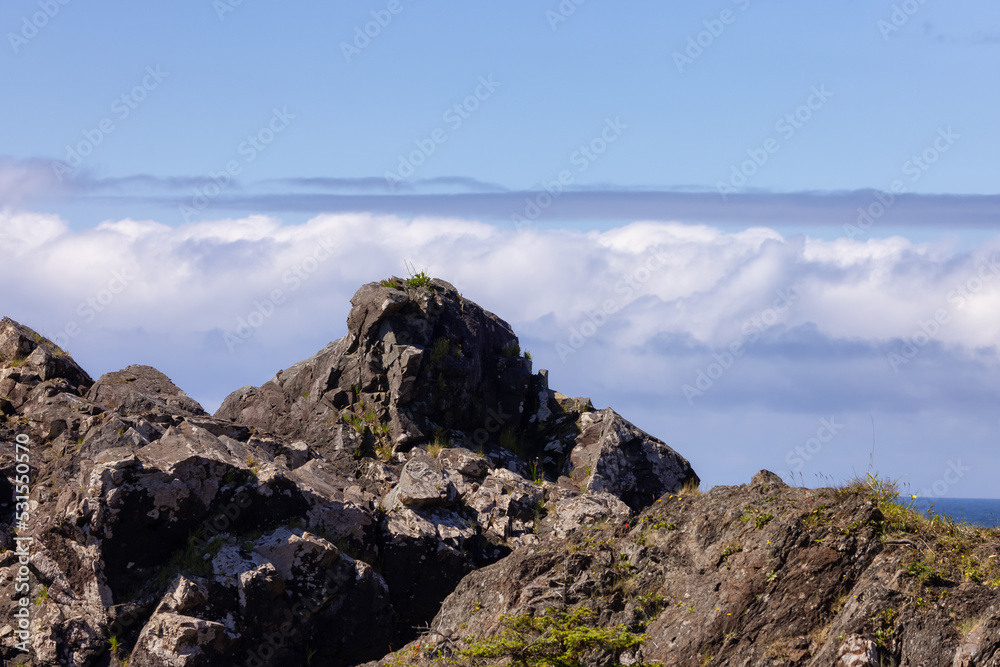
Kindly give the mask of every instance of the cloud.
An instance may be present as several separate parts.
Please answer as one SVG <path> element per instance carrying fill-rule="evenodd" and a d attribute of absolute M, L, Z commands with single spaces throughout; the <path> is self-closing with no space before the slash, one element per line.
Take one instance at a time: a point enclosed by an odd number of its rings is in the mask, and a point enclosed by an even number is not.
<path fill-rule="evenodd" d="M 962 443 L 982 457 L 995 433 L 994 402 L 1000 386 L 997 349 L 1000 327 L 1000 237 L 965 252 L 895 236 L 824 241 L 760 226 L 729 233 L 709 225 L 640 221 L 599 232 L 511 228 L 455 218 L 326 213 L 297 226 L 263 215 L 170 226 L 151 220 L 115 220 L 74 232 L 58 217 L 6 211 L 0 217 L 0 247 L 5 285 L 0 311 L 58 340 L 96 375 L 136 362 L 156 365 L 212 410 L 228 392 L 244 384 L 257 384 L 344 334 L 350 296 L 363 283 L 405 273 L 404 263 L 454 283 L 464 295 L 509 321 L 539 366 L 551 370 L 554 388 L 612 405 L 717 474 L 710 483 L 741 481 L 762 466 L 782 470 L 789 442 L 769 439 L 762 415 L 771 415 L 771 433 L 808 437 L 820 415 L 838 415 L 858 428 L 851 442 L 870 441 L 868 412 L 877 413 L 888 444 L 908 433 L 924 438 L 905 447 L 929 449 L 928 439 L 947 439 L 956 422 L 971 428 Z M 732 426 L 711 456 L 694 447 L 721 419 Z M 929 483 L 943 462 L 928 454 L 921 483 Z M 886 459 L 897 466 L 911 466 L 900 449 Z M 751 441 L 761 455 L 738 455 Z"/>
<path fill-rule="evenodd" d="M 248 183 L 233 180 L 202 209 L 190 211 L 185 219 L 210 219 L 223 210 L 230 214 L 371 214 L 387 216 L 473 219 L 506 225 L 512 229 L 554 223 L 563 225 L 590 222 L 649 220 L 663 222 L 679 220 L 715 225 L 758 225 L 770 228 L 832 226 L 855 238 L 887 228 L 907 227 L 1000 229 L 1000 195 L 895 194 L 888 207 L 882 206 L 888 195 L 872 190 L 821 192 L 785 192 L 751 191 L 721 195 L 713 190 L 621 187 L 613 185 L 578 186 L 551 193 L 544 190 L 509 190 L 500 185 L 458 175 L 397 182 L 391 190 L 384 178 L 287 178 Z M 212 181 L 205 176 L 166 177 L 144 174 L 121 177 L 98 177 L 84 169 L 58 178 L 49 159 L 18 160 L 0 156 L 0 205 L 28 209 L 55 198 L 147 211 L 147 215 L 160 215 L 167 210 L 175 221 L 182 206 L 191 207 L 196 188 L 202 190 Z"/>

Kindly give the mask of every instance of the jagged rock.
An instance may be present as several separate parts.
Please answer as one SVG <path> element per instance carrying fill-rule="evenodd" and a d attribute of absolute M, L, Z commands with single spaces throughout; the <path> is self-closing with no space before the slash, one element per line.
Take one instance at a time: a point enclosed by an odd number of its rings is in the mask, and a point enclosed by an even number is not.
<path fill-rule="evenodd" d="M 72 359 L 38 334 L 7 319 L 0 322 L 0 535 L 0 578 L 12 587 L 21 567 L 13 548 L 17 465 L 12 439 L 22 433 L 32 439 L 32 524 L 17 535 L 33 538 L 33 558 L 26 592 L 35 600 L 33 654 L 37 664 L 103 664 L 115 667 L 129 651 L 132 665 L 277 665 L 313 663 L 337 667 L 380 656 L 432 618 L 465 575 L 523 548 L 537 549 L 548 536 L 574 533 L 601 519 L 620 524 L 632 511 L 610 493 L 628 495 L 638 508 L 656 488 L 671 489 L 684 480 L 686 460 L 610 412 L 598 413 L 616 428 L 596 434 L 581 427 L 595 421 L 587 399 L 567 399 L 549 389 L 547 373 L 534 374 L 510 327 L 439 280 L 417 287 L 395 279 L 362 287 L 353 297 L 347 335 L 262 385 L 234 391 L 212 417 L 157 369 L 134 365 L 92 381 Z M 586 480 L 569 478 L 574 450 L 595 459 L 599 473 Z M 16 657 L 16 632 L 0 628 L 0 649 L 6 658 Z M 18 601 L 0 598 L 0 614 L 10 617 Z M 628 470 L 655 461 L 651 473 Z M 112 635 L 122 648 L 107 651 Z"/>
<path fill-rule="evenodd" d="M 639 429 L 609 408 L 596 412 L 585 412 L 580 419 L 582 431 L 569 458 L 574 468 L 574 475 L 586 490 L 594 492 L 608 492 L 620 498 L 631 507 L 637 510 L 647 506 L 663 494 L 679 490 L 687 481 L 696 485 L 700 481 L 688 461 L 664 443 Z"/>
<path fill-rule="evenodd" d="M 458 498 L 458 492 L 451 478 L 444 469 L 440 461 L 427 455 L 419 455 L 407 461 L 402 470 L 399 481 L 384 499 L 383 508 L 387 511 L 400 507 L 416 508 L 446 506 L 453 503 Z"/>
<path fill-rule="evenodd" d="M 844 639 L 838 650 L 836 667 L 879 667 L 878 649 L 874 641 L 869 638 L 858 635 L 850 635 Z"/>
<path fill-rule="evenodd" d="M 244 387 L 228 397 L 215 415 L 286 437 L 303 440 L 323 454 L 354 445 L 345 441 L 346 431 L 335 428 L 347 419 L 366 424 L 365 432 L 393 447 L 407 449 L 431 438 L 435 430 L 446 424 L 453 429 L 474 431 L 482 427 L 490 410 L 517 415 L 522 407 L 530 375 L 530 361 L 513 353 L 518 340 L 505 322 L 471 302 L 464 301 L 452 285 L 436 279 L 426 287 L 409 287 L 396 279 L 390 286 L 374 283 L 361 287 L 351 300 L 347 337 L 327 346 L 315 356 L 281 372 L 259 389 Z"/>
<path fill-rule="evenodd" d="M 465 448 L 457 447 L 442 450 L 437 457 L 444 469 L 454 471 L 468 478 L 481 479 L 487 475 L 490 469 L 489 461 L 483 456 L 476 454 Z"/>
<path fill-rule="evenodd" d="M 88 399 L 100 405 L 107 405 L 122 417 L 141 416 L 148 421 L 157 423 L 176 424 L 183 418 L 206 414 L 199 404 L 177 387 L 163 374 L 151 367 L 139 365 L 132 365 L 120 371 L 105 374 L 91 387 L 87 394 Z"/>
<path fill-rule="evenodd" d="M 555 501 L 552 513 L 551 528 L 556 537 L 565 538 L 572 532 L 584 527 L 592 526 L 600 520 L 609 520 L 615 525 L 624 525 L 632 516 L 632 510 L 616 497 L 608 493 L 592 493 L 586 494 L 570 493 Z"/>
<path fill-rule="evenodd" d="M 543 491 L 539 486 L 508 470 L 501 468 L 492 471 L 485 479 L 480 487 L 466 500 L 467 506 L 477 513 L 478 522 L 484 532 L 496 536 L 500 541 L 519 537 L 529 532 L 533 531 L 536 519 L 536 509 L 540 508 L 543 498 Z"/>
<path fill-rule="evenodd" d="M 886 524 L 878 496 L 864 487 L 812 490 L 789 487 L 764 470 L 748 486 L 715 488 L 704 494 L 667 494 L 632 520 L 567 531 L 564 540 L 555 536 L 469 574 L 446 600 L 425 633 L 375 665 L 389 665 L 402 658 L 410 665 L 428 666 L 455 656 L 455 651 L 469 646 L 465 638 L 495 637 L 503 628 L 501 616 L 537 615 L 587 604 L 602 627 L 642 628 L 647 641 L 636 658 L 670 665 L 785 666 L 856 665 L 992 665 L 1000 658 L 1000 590 L 986 583 L 923 583 L 909 564 L 929 558 L 928 552 L 915 552 L 909 539 L 885 540 Z M 994 549 L 996 532 L 983 529 L 959 540 L 956 529 L 923 524 L 915 537 L 946 561 L 957 539 L 980 564 Z M 552 490 L 550 504 L 572 498 L 572 490 Z M 967 619 L 962 631 L 955 619 Z"/>
<path fill-rule="evenodd" d="M 0 363 L 7 367 L 6 377 L 0 373 L 0 394 L 8 394 L 14 389 L 10 384 L 4 385 L 3 380 L 10 378 L 16 383 L 22 381 L 30 385 L 34 380 L 43 381 L 61 378 L 68 382 L 70 391 L 79 394 L 85 391 L 92 385 L 93 381 L 90 377 L 78 364 L 56 345 L 33 330 L 5 317 L 0 322 Z"/>

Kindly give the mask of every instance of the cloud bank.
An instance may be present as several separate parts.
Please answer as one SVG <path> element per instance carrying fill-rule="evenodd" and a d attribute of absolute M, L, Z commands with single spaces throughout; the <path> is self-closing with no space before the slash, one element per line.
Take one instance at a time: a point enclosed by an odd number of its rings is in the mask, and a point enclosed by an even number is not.
<path fill-rule="evenodd" d="M 4 285 L 0 311 L 60 342 L 93 373 L 107 372 L 135 362 L 157 365 L 210 410 L 240 384 L 258 384 L 343 334 L 350 296 L 363 283 L 405 273 L 405 264 L 453 283 L 467 296 L 510 322 L 539 367 L 550 368 L 554 388 L 609 404 L 688 455 L 710 483 L 738 483 L 763 466 L 781 473 L 847 475 L 866 466 L 872 445 L 871 420 L 880 426 L 875 448 L 883 465 L 904 471 L 915 486 L 929 487 L 956 456 L 984 471 L 995 462 L 998 341 L 1000 328 L 1000 237 L 960 253 L 943 244 L 915 243 L 898 236 L 824 240 L 782 234 L 764 225 L 730 233 L 707 225 L 641 221 L 592 233 L 492 225 L 458 218 L 326 213 L 297 226 L 263 215 L 171 226 L 150 220 L 114 220 L 77 232 L 56 216 L 6 210 L 0 214 L 0 247 Z M 948 495 L 989 495 L 990 477 L 970 473 Z M 821 418 L 843 426 L 822 432 Z"/>

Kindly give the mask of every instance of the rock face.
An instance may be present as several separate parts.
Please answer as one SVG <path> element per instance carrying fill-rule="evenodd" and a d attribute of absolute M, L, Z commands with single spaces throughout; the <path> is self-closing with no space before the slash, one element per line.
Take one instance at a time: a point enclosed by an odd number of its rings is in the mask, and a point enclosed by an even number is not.
<path fill-rule="evenodd" d="M 547 611 L 589 606 L 601 627 L 622 626 L 645 635 L 644 646 L 626 660 L 678 665 L 877 667 L 881 665 L 937 666 L 1000 665 L 1000 568 L 995 561 L 1000 532 L 926 520 L 861 483 L 837 490 L 789 488 L 774 474 L 762 470 L 748 486 L 717 487 L 702 495 L 667 494 L 627 523 L 611 523 L 540 542 L 466 576 L 419 639 L 377 664 L 433 665 L 450 659 L 454 665 L 476 665 L 460 653 L 505 628 L 501 615 L 542 617 Z M 588 664 L 603 664 L 592 654 Z"/>
<path fill-rule="evenodd" d="M 0 597 L 0 615 L 9 620 L 21 606 L 13 588 L 20 582 L 31 611 L 29 652 L 19 651 L 15 621 L 0 629 L 3 658 L 36 665 L 348 665 L 378 658 L 417 635 L 464 577 L 504 558 L 576 534 L 585 526 L 624 525 L 661 495 L 698 481 L 688 462 L 662 442 L 640 431 L 611 410 L 595 411 L 587 399 L 570 399 L 549 389 L 545 372 L 534 374 L 508 324 L 464 298 L 448 283 L 393 280 L 363 286 L 353 298 L 347 335 L 258 388 L 240 388 L 211 416 L 156 369 L 135 365 L 93 381 L 67 354 L 30 329 L 5 318 L 0 324 L 0 470 L 0 579 L 12 594 Z M 29 574 L 22 571 L 15 539 L 15 494 L 21 494 L 15 437 L 30 440 L 30 513 L 16 537 L 31 538 Z"/>

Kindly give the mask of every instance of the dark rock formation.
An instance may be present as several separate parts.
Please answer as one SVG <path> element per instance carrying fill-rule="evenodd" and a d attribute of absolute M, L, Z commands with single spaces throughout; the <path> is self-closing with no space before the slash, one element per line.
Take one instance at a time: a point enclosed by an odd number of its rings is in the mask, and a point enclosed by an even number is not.
<path fill-rule="evenodd" d="M 11 593 L 0 598 L 0 647 L 5 659 L 40 665 L 150 665 L 347 665 L 379 657 L 411 638 L 439 612 L 441 602 L 466 575 L 517 550 L 574 534 L 581 526 L 626 523 L 635 511 L 697 479 L 684 457 L 616 415 L 549 390 L 545 372 L 535 375 L 509 326 L 439 281 L 414 286 L 397 279 L 362 287 L 352 300 L 347 336 L 257 388 L 238 389 L 212 417 L 156 369 L 136 365 L 94 380 L 51 342 L 7 318 L 0 322 L 0 535 L 0 581 Z M 30 505 L 17 537 L 31 539 L 31 560 L 24 574 L 14 540 L 19 479 L 16 436 L 30 440 Z M 30 601 L 30 652 L 20 652 L 15 618 L 21 595 Z M 19 576 L 25 592 L 13 595 Z"/>

